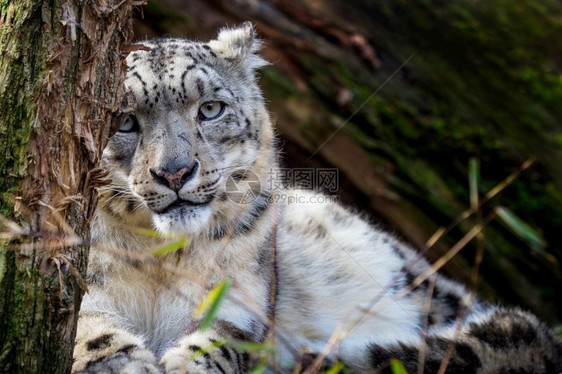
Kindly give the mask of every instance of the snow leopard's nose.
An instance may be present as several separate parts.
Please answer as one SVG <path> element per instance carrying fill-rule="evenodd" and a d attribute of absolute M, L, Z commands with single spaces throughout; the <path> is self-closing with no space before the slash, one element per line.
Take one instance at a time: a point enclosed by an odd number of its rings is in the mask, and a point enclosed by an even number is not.
<path fill-rule="evenodd" d="M 193 161 L 191 165 L 182 167 L 179 170 L 171 171 L 167 169 L 162 169 L 158 171 L 149 170 L 155 182 L 163 185 L 167 187 L 176 192 L 177 192 L 190 180 L 195 176 L 199 167 L 199 163 L 197 161 Z"/>

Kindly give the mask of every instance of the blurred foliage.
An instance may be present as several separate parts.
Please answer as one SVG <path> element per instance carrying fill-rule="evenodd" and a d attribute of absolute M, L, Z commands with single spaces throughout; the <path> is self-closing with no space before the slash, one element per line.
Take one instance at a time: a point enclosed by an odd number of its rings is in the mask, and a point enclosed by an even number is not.
<path fill-rule="evenodd" d="M 372 42 L 380 47 L 382 55 L 396 60 L 394 64 L 387 64 L 391 70 L 412 53 L 417 53 L 400 78 L 390 83 L 372 103 L 352 118 L 350 125 L 360 131 L 353 136 L 362 138 L 361 143 L 370 145 L 368 151 L 397 163 L 398 176 L 406 184 L 394 183 L 405 193 L 428 199 L 430 204 L 447 213 L 448 207 L 457 205 L 443 198 L 450 195 L 453 200 L 467 201 L 466 166 L 470 157 L 474 156 L 481 160 L 484 186 L 491 187 L 511 172 L 530 155 L 537 155 L 542 162 L 540 174 L 524 175 L 502 202 L 547 231 L 560 227 L 562 215 L 561 172 L 562 150 L 557 140 L 562 127 L 562 81 L 557 64 L 562 61 L 562 13 L 560 2 L 508 1 L 462 1 L 446 2 L 405 0 L 339 4 L 350 7 L 333 13 L 346 15 L 346 23 L 355 17 L 360 21 L 351 23 L 373 28 L 364 32 L 377 37 Z M 330 66 L 330 70 L 313 72 L 310 82 L 314 85 L 329 85 L 333 76 L 342 86 L 351 88 L 354 95 L 352 108 L 362 104 L 390 69 L 381 69 L 378 81 L 367 86 L 342 64 Z M 549 241 L 560 256 L 562 237 L 555 235 Z M 333 99 L 328 98 L 327 110 L 333 110 Z M 322 86 L 318 92 L 327 92 Z"/>

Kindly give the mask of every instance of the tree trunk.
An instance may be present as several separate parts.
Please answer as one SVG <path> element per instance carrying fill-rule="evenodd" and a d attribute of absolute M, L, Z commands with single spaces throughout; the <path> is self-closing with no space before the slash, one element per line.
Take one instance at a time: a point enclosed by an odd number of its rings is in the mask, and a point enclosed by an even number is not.
<path fill-rule="evenodd" d="M 86 271 L 89 240 L 89 222 L 96 204 L 95 186 L 103 182 L 103 173 L 96 168 L 109 134 L 112 115 L 119 109 L 122 83 L 126 72 L 123 53 L 131 38 L 131 11 L 136 4 L 133 0 L 93 2 L 51 0 L 47 1 L 32 0 L 12 1 L 1 0 L 0 5 L 0 179 L 2 226 L 3 235 L 0 248 L 0 373 L 66 373 L 70 371 L 77 318 L 83 291 L 81 277 Z"/>

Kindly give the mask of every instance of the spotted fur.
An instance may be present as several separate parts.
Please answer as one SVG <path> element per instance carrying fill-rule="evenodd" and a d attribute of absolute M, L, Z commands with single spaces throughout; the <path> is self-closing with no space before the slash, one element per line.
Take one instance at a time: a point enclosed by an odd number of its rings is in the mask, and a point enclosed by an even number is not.
<path fill-rule="evenodd" d="M 100 190 L 100 200 L 92 227 L 95 244 L 90 251 L 88 279 L 90 291 L 84 298 L 78 327 L 73 372 L 148 373 L 247 373 L 256 363 L 256 359 L 240 348 L 239 342 L 265 342 L 268 336 L 274 336 L 278 372 L 290 370 L 291 366 L 310 367 L 339 330 L 342 335 L 324 360 L 324 368 L 341 359 L 352 371 L 387 370 L 391 358 L 399 358 L 412 373 L 422 364 L 428 373 L 436 371 L 450 351 L 448 372 L 557 372 L 562 370 L 560 341 L 532 315 L 519 311 L 487 306 L 476 300 L 470 300 L 464 287 L 437 274 L 416 286 L 412 282 L 430 266 L 407 246 L 335 202 L 312 203 L 317 195 L 309 191 L 275 188 L 268 181 L 270 170 L 278 165 L 273 127 L 254 72 L 267 63 L 257 55 L 260 45 L 249 23 L 238 28 L 222 30 L 217 39 L 206 43 L 175 39 L 162 39 L 144 43 L 150 50 L 133 52 L 127 59 L 129 69 L 123 121 L 104 152 L 102 162 L 113 182 Z M 233 284 L 211 327 L 201 330 L 202 314 L 195 313 L 206 294 L 226 278 Z M 155 256 L 151 252 L 174 240 L 167 235 L 187 236 L 184 248 Z M 274 199 L 280 194 L 299 203 L 291 204 Z M 137 228 L 156 229 L 162 236 L 143 233 Z"/>

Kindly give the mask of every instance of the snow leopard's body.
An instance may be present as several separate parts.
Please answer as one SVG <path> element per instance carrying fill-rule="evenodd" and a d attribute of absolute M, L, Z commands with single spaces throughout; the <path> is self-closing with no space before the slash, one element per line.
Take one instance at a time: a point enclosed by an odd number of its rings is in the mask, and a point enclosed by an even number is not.
<path fill-rule="evenodd" d="M 310 364 L 312 356 L 325 350 L 329 360 L 340 359 L 356 372 L 387 368 L 391 358 L 399 358 L 412 373 L 422 364 L 428 372 L 436 372 L 450 349 L 449 371 L 498 372 L 506 369 L 527 372 L 554 372 L 562 370 L 562 346 L 545 326 L 525 312 L 484 306 L 477 301 L 470 302 L 464 287 L 435 274 L 409 292 L 404 291 L 430 266 L 405 245 L 334 202 L 316 203 L 311 191 L 279 189 L 267 180 L 278 164 L 273 129 L 253 72 L 266 63 L 255 54 L 259 47 L 250 24 L 220 33 L 217 40 L 204 43 L 169 38 L 145 43 L 151 50 L 133 52 L 128 58 L 127 103 L 133 113 L 110 140 L 102 158 L 113 183 L 102 190 L 92 232 L 96 245 L 91 249 L 88 272 L 89 292 L 83 301 L 76 343 L 73 372 L 182 373 L 239 373 L 248 371 L 254 362 L 247 353 L 237 351 L 231 343 L 241 341 L 263 342 L 274 331 L 278 368 Z M 202 316 L 194 314 L 207 292 L 226 278 L 233 284 L 210 329 L 200 330 Z M 188 236 L 190 242 L 178 250 L 154 256 L 150 253 L 171 240 L 137 231 L 138 227 Z M 239 201 L 240 195 L 225 192 L 227 185 L 251 189 L 250 199 Z M 295 204 L 275 203 L 280 193 Z M 327 351 L 329 341 L 337 342 Z"/>

